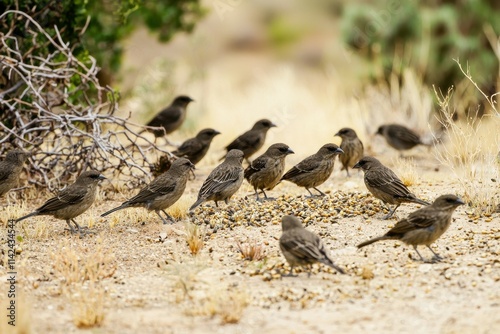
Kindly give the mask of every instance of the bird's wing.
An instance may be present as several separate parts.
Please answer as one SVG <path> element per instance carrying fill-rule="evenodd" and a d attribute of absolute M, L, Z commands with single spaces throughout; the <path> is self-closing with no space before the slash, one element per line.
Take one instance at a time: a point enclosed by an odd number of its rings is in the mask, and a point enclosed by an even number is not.
<path fill-rule="evenodd" d="M 416 211 L 411 214 L 406 218 L 396 223 L 396 225 L 390 230 L 387 233 L 388 236 L 395 235 L 400 235 L 413 230 L 420 229 L 428 228 L 435 222 L 436 218 L 434 214 L 426 214 L 427 207 Z"/>
<path fill-rule="evenodd" d="M 85 186 L 77 186 L 73 184 L 59 193 L 57 196 L 52 198 L 48 200 L 37 210 L 41 213 L 55 211 L 64 208 L 68 205 L 72 205 L 80 203 L 84 199 L 88 192 L 88 188 Z"/>
<path fill-rule="evenodd" d="M 243 151 L 249 148 L 253 147 L 257 145 L 260 139 L 259 133 L 255 131 L 251 130 L 249 130 L 243 134 L 238 137 L 226 147 L 227 151 L 229 151 L 232 149 L 239 149 Z"/>
<path fill-rule="evenodd" d="M 419 143 L 420 143 L 420 139 L 418 135 L 409 129 L 408 129 L 395 126 L 388 128 L 387 132 L 390 137 L 398 138 L 406 142 Z"/>
<path fill-rule="evenodd" d="M 203 146 L 196 138 L 192 138 L 187 140 L 178 148 L 178 149 L 172 152 L 172 153 L 178 157 L 183 157 L 187 155 L 192 155 L 197 153 L 203 150 Z"/>
<path fill-rule="evenodd" d="M 303 160 L 298 164 L 293 167 L 283 175 L 282 180 L 286 180 L 302 174 L 310 173 L 315 170 L 319 165 L 321 160 L 315 159 L 314 160 L 314 156 L 311 156 Z"/>
<path fill-rule="evenodd" d="M 306 261 L 314 260 L 318 261 L 324 258 L 324 253 L 323 255 L 318 247 L 319 242 L 315 238 L 311 240 L 294 236 L 296 237 L 282 239 L 280 244 L 287 251 L 297 258 Z"/>
<path fill-rule="evenodd" d="M 263 169 L 268 165 L 269 159 L 266 155 L 261 155 L 256 159 L 246 168 L 244 173 L 244 177 L 248 179 L 250 176 L 259 171 Z"/>
<path fill-rule="evenodd" d="M 157 114 L 147 125 L 150 126 L 157 127 L 161 126 L 166 123 L 174 123 L 180 119 L 182 115 L 182 111 L 181 108 L 169 106 Z"/>
<path fill-rule="evenodd" d="M 391 196 L 406 198 L 411 193 L 409 190 L 402 182 L 393 171 L 388 168 L 384 167 L 385 168 L 378 168 L 373 171 L 368 171 L 368 175 L 365 174 L 365 180 L 369 186 L 376 188 L 382 188 L 387 193 L 393 195 Z"/>
<path fill-rule="evenodd" d="M 232 183 L 236 182 L 240 179 L 242 166 L 235 166 L 228 169 L 225 165 L 221 165 L 212 171 L 203 184 L 199 192 L 199 198 L 208 197 L 212 194 L 216 193 L 223 189 L 228 185 Z"/>
<path fill-rule="evenodd" d="M 8 167 L 6 163 L 2 162 L 0 162 L 0 182 L 6 180 L 9 176 L 11 172 L 11 168 Z"/>
<path fill-rule="evenodd" d="M 166 195 L 174 191 L 177 184 L 177 180 L 173 178 L 168 178 L 160 176 L 154 180 L 147 186 L 144 188 L 136 195 L 124 203 L 132 204 L 137 203 L 144 203 L 154 199 L 159 196 Z"/>

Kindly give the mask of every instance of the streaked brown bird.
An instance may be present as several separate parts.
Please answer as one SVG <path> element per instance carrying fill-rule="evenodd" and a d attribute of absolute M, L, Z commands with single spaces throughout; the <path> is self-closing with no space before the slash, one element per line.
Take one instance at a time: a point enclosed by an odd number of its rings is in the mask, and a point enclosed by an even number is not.
<path fill-rule="evenodd" d="M 0 162 L 0 197 L 6 193 L 13 188 L 16 187 L 19 181 L 19 177 L 22 171 L 23 166 L 28 156 L 28 153 L 21 150 L 14 150 L 8 152 L 6 156 L 5 160 Z"/>
<path fill-rule="evenodd" d="M 341 137 L 342 141 L 339 147 L 343 150 L 343 154 L 339 155 L 339 159 L 343 166 L 341 170 L 346 170 L 347 176 L 350 176 L 349 172 L 349 168 L 352 168 L 364 155 L 364 147 L 361 141 L 354 130 L 350 128 L 342 128 L 334 135 Z"/>
<path fill-rule="evenodd" d="M 396 124 L 388 124 L 386 125 L 381 125 L 378 129 L 376 133 L 383 136 L 386 140 L 389 145 L 399 151 L 408 150 L 418 145 L 423 145 L 430 146 L 422 142 L 420 136 L 410 129 L 402 125 Z"/>
<path fill-rule="evenodd" d="M 433 243 L 449 228 L 451 221 L 452 214 L 458 206 L 465 204 L 461 199 L 454 195 L 449 194 L 440 196 L 430 205 L 417 210 L 410 214 L 408 217 L 397 222 L 395 226 L 382 236 L 361 243 L 356 247 L 361 248 L 381 240 L 399 240 L 413 247 L 419 256 L 421 260 L 425 262 L 424 259 L 417 249 L 418 245 L 425 245 L 434 255 L 434 260 L 439 260 L 443 259 L 429 246 Z"/>
<path fill-rule="evenodd" d="M 97 186 L 100 181 L 106 179 L 102 174 L 94 170 L 84 172 L 77 178 L 75 182 L 63 190 L 55 197 L 48 200 L 40 207 L 33 212 L 16 220 L 18 222 L 33 216 L 46 215 L 50 215 L 57 219 L 64 219 L 69 227 L 70 232 L 83 234 L 81 227 L 74 219 L 86 211 L 92 205 L 95 200 L 97 190 Z M 77 230 L 70 224 L 73 223 Z"/>
<path fill-rule="evenodd" d="M 322 146 L 317 153 L 306 158 L 293 167 L 282 176 L 281 180 L 286 180 L 292 182 L 301 187 L 305 187 L 312 197 L 314 196 L 310 189 L 312 188 L 319 192 L 320 196 L 324 196 L 327 195 L 317 188 L 317 187 L 325 182 L 329 178 L 333 171 L 335 158 L 338 155 L 343 153 L 344 151 L 335 144 L 328 143 Z"/>
<path fill-rule="evenodd" d="M 392 170 L 382 164 L 380 161 L 373 157 L 365 156 L 357 163 L 352 168 L 361 168 L 364 172 L 364 181 L 367 188 L 372 194 L 375 197 L 381 200 L 386 204 L 396 204 L 395 208 L 388 213 L 383 219 L 387 219 L 391 217 L 399 206 L 403 203 L 408 202 L 416 203 L 424 205 L 429 205 L 429 203 L 417 198 L 403 183 Z"/>
<path fill-rule="evenodd" d="M 268 199 L 265 190 L 272 190 L 279 182 L 284 172 L 285 166 L 285 159 L 287 155 L 295 153 L 289 147 L 288 145 L 282 143 L 278 143 L 270 146 L 266 151 L 266 152 L 257 158 L 245 169 L 244 176 L 247 180 L 254 188 L 257 200 L 260 200 L 258 191 L 260 190 L 264 195 L 265 199 Z"/>
<path fill-rule="evenodd" d="M 148 185 L 139 191 L 139 193 L 130 199 L 124 202 L 119 206 L 102 214 L 101 217 L 106 216 L 116 211 L 127 208 L 134 207 L 143 207 L 150 211 L 155 211 L 165 225 L 169 222 L 160 214 L 160 210 L 173 224 L 174 220 L 165 210 L 174 204 L 182 195 L 185 189 L 187 181 L 189 177 L 189 172 L 195 167 L 188 159 L 180 158 L 173 162 L 169 170 L 165 172 L 156 178 Z"/>
<path fill-rule="evenodd" d="M 311 265 L 318 262 L 322 263 L 333 268 L 342 274 L 345 274 L 344 270 L 337 266 L 330 257 L 324 245 L 319 236 L 312 232 L 307 230 L 303 227 L 302 223 L 297 217 L 290 215 L 282 217 L 282 235 L 279 240 L 279 246 L 285 258 L 291 267 L 290 272 L 288 276 L 293 276 L 293 268 L 296 266 L 309 266 L 310 272 L 309 270 L 308 277 L 311 273 Z"/>
<path fill-rule="evenodd" d="M 188 96 L 181 95 L 176 97 L 170 105 L 161 111 L 152 119 L 147 123 L 147 126 L 158 128 L 147 130 L 153 133 L 157 137 L 161 137 L 167 134 L 169 134 L 176 130 L 181 126 L 184 121 L 186 117 L 187 109 L 188 104 L 194 100 Z"/>
<path fill-rule="evenodd" d="M 225 148 L 228 152 L 233 149 L 238 149 L 243 151 L 245 160 L 250 164 L 249 157 L 251 156 L 259 150 L 264 144 L 268 130 L 273 127 L 277 126 L 267 119 L 261 119 L 255 123 L 251 130 L 248 131 L 239 136 L 228 145 Z M 221 160 L 224 158 L 222 156 Z"/>
<path fill-rule="evenodd" d="M 218 208 L 218 201 L 224 200 L 227 205 L 231 197 L 235 194 L 242 184 L 244 171 L 243 170 L 242 163 L 244 155 L 242 151 L 233 149 L 226 156 L 225 160 L 212 171 L 204 182 L 199 192 L 197 201 L 189 208 L 192 210 L 198 206 L 203 202 L 213 200 Z"/>
<path fill-rule="evenodd" d="M 220 132 L 211 128 L 207 128 L 202 130 L 193 138 L 187 140 L 176 150 L 172 152 L 175 156 L 185 158 L 191 161 L 195 165 L 202 160 L 208 151 L 209 148 L 214 137 L 220 134 Z"/>

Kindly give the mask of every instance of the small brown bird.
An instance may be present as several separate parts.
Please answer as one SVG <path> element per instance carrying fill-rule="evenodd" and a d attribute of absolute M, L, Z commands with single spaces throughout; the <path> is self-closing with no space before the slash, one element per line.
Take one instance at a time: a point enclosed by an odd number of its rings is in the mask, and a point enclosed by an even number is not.
<path fill-rule="evenodd" d="M 340 147 L 344 153 L 338 157 L 343 166 L 341 170 L 346 170 L 347 176 L 350 176 L 349 172 L 349 168 L 352 168 L 364 155 L 364 149 L 363 145 L 361 141 L 354 130 L 350 128 L 342 128 L 334 135 L 341 137 L 342 141 Z"/>
<path fill-rule="evenodd" d="M 207 128 L 202 130 L 193 138 L 187 140 L 176 150 L 171 153 L 176 156 L 185 158 L 191 161 L 195 165 L 203 159 L 207 152 L 209 148 L 214 137 L 220 134 L 220 132 L 211 128 Z"/>
<path fill-rule="evenodd" d="M 288 276 L 293 276 L 293 267 L 308 265 L 310 269 L 313 263 L 319 262 L 329 266 L 335 269 L 341 274 L 345 274 L 344 270 L 337 266 L 329 256 L 320 238 L 314 233 L 305 229 L 302 225 L 302 223 L 296 216 L 287 215 L 282 218 L 282 236 L 280 237 L 279 244 L 281 250 L 285 258 L 291 267 L 290 272 Z M 311 272 L 310 270 L 308 276 L 310 276 Z"/>
<path fill-rule="evenodd" d="M 431 249 L 430 245 L 436 241 L 450 226 L 452 214 L 458 206 L 465 204 L 461 199 L 454 195 L 442 195 L 436 199 L 432 205 L 424 207 L 412 213 L 406 218 L 397 222 L 395 226 L 384 235 L 367 241 L 360 244 L 356 247 L 361 248 L 381 240 L 400 240 L 414 248 L 421 260 L 425 262 L 422 256 L 417 250 L 417 246 L 424 245 L 428 247 L 434 255 L 435 260 L 443 259 Z"/>
<path fill-rule="evenodd" d="M 190 102 L 195 101 L 190 97 L 183 95 L 179 95 L 181 96 L 177 96 L 169 106 L 161 111 L 151 120 L 147 124 L 147 126 L 152 127 L 158 128 L 156 129 L 147 130 L 152 132 L 156 137 L 160 137 L 171 133 L 179 128 L 185 120 L 186 116 L 187 107 Z"/>
<path fill-rule="evenodd" d="M 383 136 L 386 140 L 389 145 L 399 151 L 408 150 L 418 145 L 423 145 L 430 146 L 422 142 L 418 134 L 417 134 L 412 130 L 402 125 L 396 124 L 387 124 L 379 127 L 376 133 Z"/>
<path fill-rule="evenodd" d="M 228 152 L 233 149 L 238 149 L 243 151 L 245 160 L 250 164 L 249 157 L 258 151 L 264 144 L 267 133 L 269 129 L 277 126 L 267 119 L 261 119 L 255 123 L 251 130 L 247 131 L 238 137 L 228 145 L 225 148 Z M 223 157 L 219 160 L 221 160 L 225 157 Z"/>
<path fill-rule="evenodd" d="M 364 181 L 367 188 L 375 197 L 381 200 L 386 204 L 394 204 L 397 206 L 385 216 L 384 219 L 390 218 L 401 204 L 407 202 L 411 202 L 429 206 L 429 203 L 419 199 L 413 194 L 409 190 L 391 169 L 385 166 L 377 159 L 369 156 L 365 156 L 357 163 L 352 168 L 361 168 L 364 172 Z"/>
<path fill-rule="evenodd" d="M 284 172 L 285 166 L 285 159 L 287 155 L 295 153 L 289 147 L 288 145 L 282 143 L 278 143 L 270 146 L 266 151 L 266 152 L 257 158 L 245 169 L 244 176 L 247 180 L 254 188 L 256 194 L 256 198 L 259 202 L 259 196 L 258 189 L 263 193 L 266 200 L 268 199 L 267 195 L 264 190 L 272 190 L 279 182 Z"/>
<path fill-rule="evenodd" d="M 189 208 L 192 210 L 198 206 L 203 202 L 213 200 L 218 208 L 218 201 L 224 200 L 226 204 L 237 191 L 240 187 L 243 181 L 243 170 L 242 163 L 244 155 L 242 151 L 233 149 L 226 156 L 225 160 L 212 171 L 204 182 L 199 192 L 197 201 Z"/>
<path fill-rule="evenodd" d="M 321 197 L 327 195 L 315 187 L 317 187 L 325 182 L 330 176 L 334 168 L 334 160 L 336 156 L 344 152 L 341 148 L 334 144 L 329 143 L 322 146 L 317 153 L 306 158 L 286 172 L 281 179 L 290 181 L 301 187 L 305 187 L 312 197 L 314 196 L 310 189 L 312 188 L 319 192 Z"/>
<path fill-rule="evenodd" d="M 20 174 L 21 174 L 24 163 L 28 157 L 28 153 L 20 150 L 14 150 L 7 153 L 5 160 L 0 162 L 0 197 L 16 186 L 18 183 Z"/>
<path fill-rule="evenodd" d="M 80 225 L 73 219 L 86 211 L 94 202 L 99 181 L 106 179 L 103 175 L 96 171 L 92 170 L 81 173 L 75 182 L 63 190 L 55 197 L 48 200 L 40 207 L 33 212 L 16 220 L 17 223 L 29 217 L 43 215 L 50 215 L 57 219 L 61 219 L 65 220 L 71 232 L 83 234 Z M 76 228 L 74 229 L 70 222 L 73 222 Z"/>
<path fill-rule="evenodd" d="M 173 162 L 169 170 L 157 177 L 148 185 L 144 188 L 140 190 L 138 194 L 130 199 L 124 202 L 118 207 L 104 213 L 100 216 L 103 217 L 119 210 L 131 207 L 143 207 L 150 211 L 154 210 L 165 225 L 169 222 L 159 214 L 161 210 L 169 221 L 174 222 L 173 218 L 164 211 L 174 204 L 182 195 L 185 189 L 189 173 L 195 167 L 188 159 L 180 158 Z"/>

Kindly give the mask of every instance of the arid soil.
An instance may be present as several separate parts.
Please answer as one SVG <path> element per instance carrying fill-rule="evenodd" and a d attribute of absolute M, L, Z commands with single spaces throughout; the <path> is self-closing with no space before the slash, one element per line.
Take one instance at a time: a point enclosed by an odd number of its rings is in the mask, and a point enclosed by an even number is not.
<path fill-rule="evenodd" d="M 92 327 L 91 333 L 367 333 L 500 333 L 500 227 L 498 214 L 477 217 L 467 206 L 458 208 L 449 231 L 435 243 L 434 250 L 445 258 L 440 263 L 422 263 L 412 248 L 395 241 L 382 241 L 357 251 L 355 244 L 384 232 L 397 221 L 420 206 L 412 204 L 401 205 L 393 219 L 382 221 L 383 205 L 366 192 L 361 173 L 347 178 L 337 164 L 334 175 L 320 188 L 329 195 L 322 198 L 305 198 L 306 191 L 289 183 L 282 183 L 267 194 L 277 197 L 274 201 L 256 203 L 247 182 L 228 205 L 215 209 L 212 203 L 204 204 L 190 216 L 183 214 L 196 197 L 197 190 L 212 167 L 197 169 L 197 178 L 188 184 L 185 196 L 170 213 L 181 219 L 173 225 L 163 225 L 155 214 L 142 209 L 129 209 L 101 219 L 99 214 L 116 205 L 134 193 L 101 192 L 101 200 L 88 212 L 76 219 L 84 225 L 90 224 L 97 233 L 81 238 L 64 231 L 66 223 L 47 217 L 32 218 L 15 227 L 22 239 L 17 239 L 17 327 L 8 326 L 3 314 L 0 333 L 21 333 L 27 326 L 35 333 L 66 333 L 89 332 L 75 325 L 104 317 L 99 325 Z M 322 265 L 315 265 L 310 278 L 306 271 L 297 270 L 298 277 L 280 277 L 290 270 L 278 248 L 281 216 L 290 212 L 307 221 L 306 227 L 322 236 L 336 263 L 348 273 L 343 276 Z M 415 159 L 419 181 L 410 187 L 419 197 L 430 201 L 444 193 L 460 193 L 459 186 L 448 183 L 449 172 L 421 150 L 417 150 Z M 25 201 L 2 199 L 1 222 L 36 208 L 46 198 L 42 197 Z M 187 229 L 194 230 L 188 222 L 196 223 L 203 242 L 198 255 L 192 255 L 186 240 Z M 238 244 L 260 246 L 265 258 L 255 261 L 244 260 L 239 250 Z M 5 283 L 7 278 L 6 255 L 0 265 L 1 282 Z M 6 313 L 7 284 L 2 284 L 2 313 Z M 429 260 L 432 254 L 422 246 L 419 251 Z M 7 235 L 2 228 L 0 243 L 7 245 Z"/>

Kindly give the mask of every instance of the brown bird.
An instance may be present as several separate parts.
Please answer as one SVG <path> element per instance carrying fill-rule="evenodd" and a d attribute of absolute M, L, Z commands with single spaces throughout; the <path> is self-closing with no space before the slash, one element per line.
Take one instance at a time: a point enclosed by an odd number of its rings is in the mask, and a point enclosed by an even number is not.
<path fill-rule="evenodd" d="M 202 130 L 193 138 L 187 140 L 176 150 L 172 152 L 175 156 L 185 158 L 191 161 L 195 165 L 203 159 L 207 152 L 210 146 L 213 139 L 216 135 L 220 134 L 220 132 L 210 128 Z"/>
<path fill-rule="evenodd" d="M 344 152 L 341 148 L 334 144 L 329 143 L 322 146 L 317 153 L 306 158 L 286 172 L 281 179 L 290 181 L 301 187 L 305 187 L 312 197 L 314 196 L 310 189 L 312 188 L 319 192 L 321 197 L 326 195 L 319 189 L 317 187 L 325 182 L 330 176 L 334 167 L 334 160 L 336 156 Z"/>
<path fill-rule="evenodd" d="M 386 140 L 389 145 L 399 151 L 408 150 L 418 145 L 423 145 L 430 146 L 422 142 L 418 134 L 417 134 L 412 130 L 402 125 L 396 124 L 387 124 L 379 127 L 376 133 L 383 136 Z"/>
<path fill-rule="evenodd" d="M 377 159 L 369 156 L 365 156 L 357 163 L 352 168 L 361 168 L 364 172 L 364 181 L 367 188 L 375 197 L 381 200 L 386 204 L 394 204 L 397 206 L 385 216 L 384 219 L 390 218 L 401 204 L 407 202 L 411 202 L 429 206 L 429 203 L 419 199 L 413 194 L 409 190 L 391 169 L 385 166 Z"/>
<path fill-rule="evenodd" d="M 102 214 L 101 217 L 106 216 L 116 211 L 131 207 L 143 207 L 150 211 L 154 210 L 160 218 L 164 224 L 168 223 L 166 219 L 159 214 L 161 210 L 169 221 L 174 222 L 173 218 L 164 211 L 174 204 L 182 195 L 185 189 L 189 173 L 195 167 L 188 159 L 180 158 L 173 162 L 169 170 L 157 177 L 148 185 L 139 191 L 137 195 L 124 202 L 119 206 Z"/>
<path fill-rule="evenodd" d="M 278 143 L 270 146 L 266 151 L 266 152 L 257 158 L 245 169 L 244 176 L 247 180 L 254 188 L 256 195 L 256 199 L 260 201 L 258 190 L 260 190 L 264 195 L 266 200 L 268 197 L 264 190 L 272 190 L 279 182 L 283 174 L 285 167 L 285 159 L 287 155 L 295 153 L 287 145 L 282 143 Z"/>
<path fill-rule="evenodd" d="M 197 201 L 189 208 L 192 210 L 198 206 L 203 202 L 213 200 L 218 208 L 218 201 L 224 200 L 227 205 L 229 200 L 240 187 L 243 181 L 243 170 L 242 163 L 244 155 L 242 151 L 233 148 L 226 156 L 225 160 L 212 171 L 204 182 L 199 192 Z"/>
<path fill-rule="evenodd" d="M 339 147 L 345 152 L 338 157 L 343 166 L 341 170 L 346 170 L 347 176 L 350 176 L 349 172 L 349 168 L 352 168 L 364 155 L 364 149 L 363 145 L 361 141 L 354 130 L 350 128 L 342 128 L 334 135 L 341 137 L 342 141 Z"/>
<path fill-rule="evenodd" d="M 243 151 L 245 160 L 250 164 L 249 157 L 258 151 L 264 144 L 267 133 L 269 129 L 277 126 L 267 119 L 261 119 L 255 123 L 251 130 L 247 131 L 238 137 L 228 145 L 225 148 L 228 152 L 233 149 L 238 149 Z M 225 157 L 223 157 L 219 160 L 221 160 Z"/>
<path fill-rule="evenodd" d="M 63 190 L 55 197 L 48 200 L 40 207 L 33 212 L 16 220 L 17 223 L 29 217 L 43 215 L 50 215 L 57 219 L 61 219 L 65 220 L 71 232 L 74 233 L 79 232 L 81 235 L 83 232 L 80 226 L 74 219 L 86 211 L 94 202 L 99 181 L 106 179 L 103 175 L 96 171 L 92 170 L 81 173 L 75 182 Z M 74 229 L 70 222 L 73 222 L 76 228 Z"/>
<path fill-rule="evenodd" d="M 436 199 L 432 205 L 427 206 L 413 212 L 406 218 L 397 222 L 395 226 L 384 235 L 367 241 L 360 244 L 356 247 L 361 248 L 381 240 L 400 240 L 414 248 L 421 260 L 425 262 L 422 256 L 418 251 L 417 246 L 424 245 L 428 247 L 434 255 L 434 260 L 442 260 L 441 256 L 434 252 L 430 246 L 433 243 L 447 230 L 450 225 L 452 214 L 458 206 L 465 204 L 461 199 L 454 195 L 442 195 Z"/>
<path fill-rule="evenodd" d="M 20 150 L 14 150 L 7 153 L 5 160 L 0 162 L 0 197 L 16 186 L 18 183 L 20 174 L 21 174 L 24 163 L 28 157 L 28 153 Z"/>
<path fill-rule="evenodd" d="M 305 229 L 302 225 L 302 223 L 297 217 L 290 215 L 282 217 L 282 235 L 279 240 L 279 246 L 285 258 L 291 267 L 288 277 L 293 275 L 293 268 L 296 266 L 303 266 L 308 265 L 310 269 L 313 263 L 319 262 L 329 266 L 335 269 L 341 274 L 345 274 L 344 270 L 337 266 L 329 256 L 321 239 L 314 233 Z M 308 276 L 310 276 L 311 272 L 310 270 Z"/>
<path fill-rule="evenodd" d="M 186 95 L 181 95 L 177 96 L 169 106 L 161 111 L 151 120 L 147 124 L 147 126 L 157 128 L 148 130 L 154 134 L 156 138 L 169 134 L 176 130 L 181 126 L 184 121 L 186 117 L 186 113 L 188 104 L 194 100 Z"/>

